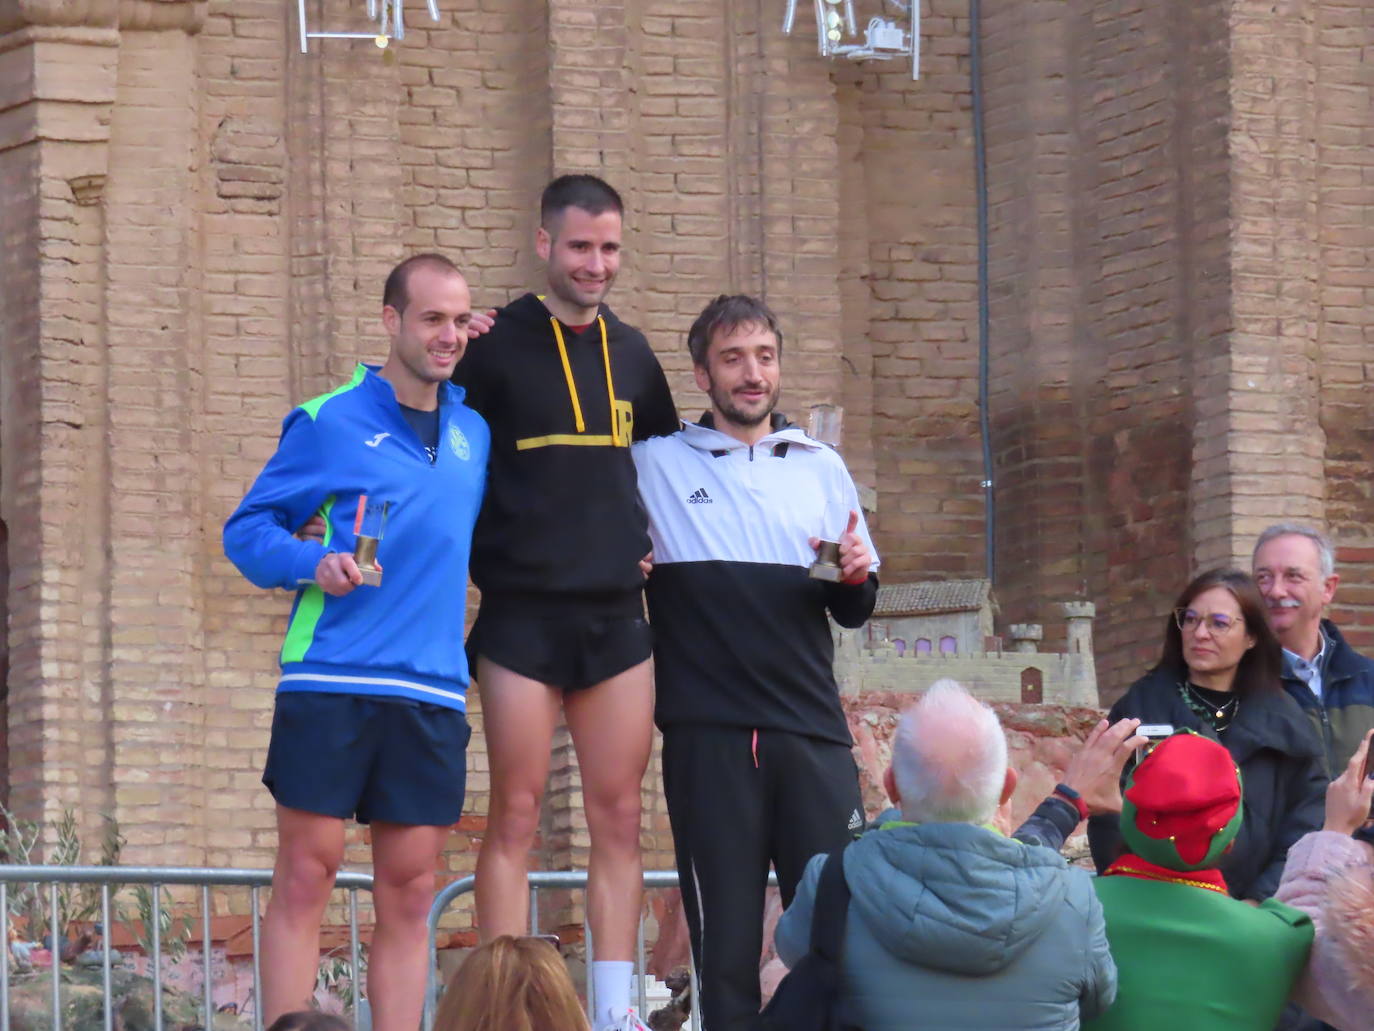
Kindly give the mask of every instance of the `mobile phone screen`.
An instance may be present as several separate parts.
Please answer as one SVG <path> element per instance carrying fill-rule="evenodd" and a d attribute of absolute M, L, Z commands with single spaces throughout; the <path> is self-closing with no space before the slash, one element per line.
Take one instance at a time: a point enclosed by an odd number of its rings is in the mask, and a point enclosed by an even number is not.
<path fill-rule="evenodd" d="M 1360 784 L 1363 785 L 1364 781 L 1369 778 L 1374 767 L 1374 741 L 1371 741 L 1366 753 L 1361 772 L 1361 779 Z M 1371 800 L 1370 816 L 1374 819 L 1374 800 Z"/>

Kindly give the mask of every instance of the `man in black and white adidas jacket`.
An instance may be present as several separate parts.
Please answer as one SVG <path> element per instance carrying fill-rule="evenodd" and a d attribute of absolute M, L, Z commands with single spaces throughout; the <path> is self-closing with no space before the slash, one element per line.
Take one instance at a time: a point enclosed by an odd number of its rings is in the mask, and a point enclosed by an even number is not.
<path fill-rule="evenodd" d="M 827 613 L 846 628 L 863 625 L 875 605 L 878 565 L 851 478 L 838 454 L 776 415 L 782 342 L 775 317 L 762 302 L 743 296 L 721 296 L 700 314 L 687 337 L 698 384 L 711 398 L 711 411 L 698 423 L 633 446 L 640 493 L 649 514 L 654 565 L 645 591 L 655 638 L 656 722 L 664 733 L 663 774 L 682 890 L 700 983 L 705 1031 L 745 1029 L 760 1009 L 759 968 L 766 883 L 770 861 L 777 870 L 784 905 L 790 902 L 809 858 L 844 845 L 863 826 L 863 810 L 849 732 L 833 675 L 833 640 Z M 818 537 L 840 535 L 841 583 L 810 578 Z"/>

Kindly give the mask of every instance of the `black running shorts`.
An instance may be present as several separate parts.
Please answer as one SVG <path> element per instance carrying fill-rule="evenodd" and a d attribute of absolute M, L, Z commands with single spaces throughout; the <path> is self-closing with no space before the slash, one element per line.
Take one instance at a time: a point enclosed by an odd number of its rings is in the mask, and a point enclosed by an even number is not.
<path fill-rule="evenodd" d="M 503 596 L 484 596 L 467 644 L 470 671 L 476 676 L 479 656 L 522 676 L 570 692 L 594 686 L 649 659 L 652 649 L 652 633 L 644 614 L 640 592 L 632 594 L 592 598 L 556 599 Z"/>

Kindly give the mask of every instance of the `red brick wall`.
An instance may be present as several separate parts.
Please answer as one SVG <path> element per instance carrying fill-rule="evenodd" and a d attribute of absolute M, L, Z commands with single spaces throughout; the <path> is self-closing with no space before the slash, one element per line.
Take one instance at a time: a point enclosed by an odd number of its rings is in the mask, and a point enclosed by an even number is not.
<path fill-rule="evenodd" d="M 977 317 L 976 248 L 971 134 L 967 4 L 957 0 L 932 0 L 923 17 L 922 79 L 913 83 L 906 61 L 837 68 L 846 160 L 842 160 L 842 231 L 851 243 L 841 267 L 840 291 L 844 312 L 846 434 L 871 432 L 871 450 L 863 452 L 848 444 L 847 456 L 860 478 L 878 487 L 876 538 L 888 580 L 984 576 L 982 462 L 977 417 Z"/>
<path fill-rule="evenodd" d="M 1315 100 L 1318 113 L 1316 133 L 1322 269 L 1316 284 L 1322 316 L 1318 324 L 1320 417 L 1325 436 L 1326 515 L 1338 546 L 1338 570 L 1342 577 L 1332 614 L 1354 646 L 1374 655 L 1374 397 L 1374 266 L 1369 259 L 1368 231 L 1374 200 L 1374 155 L 1369 148 L 1370 113 L 1374 108 L 1374 68 L 1367 59 L 1369 40 L 1374 37 L 1374 8 L 1353 2 L 1321 4 L 1315 24 L 1315 44 L 1323 75 L 1318 81 Z"/>
<path fill-rule="evenodd" d="M 1117 696 L 1158 654 L 1161 616 L 1192 570 L 1190 474 L 1211 443 L 1194 439 L 1202 372 L 1224 344 L 1226 331 L 1225 168 L 1225 48 L 1217 43 L 1224 27 L 1220 4 L 1143 5 L 1125 0 L 1093 5 L 995 5 L 989 12 L 986 29 L 992 272 L 993 441 L 997 468 L 998 592 L 1004 622 L 1044 622 L 1056 648 L 1061 631 L 1047 603 L 1082 597 L 1099 603 L 1095 632 L 1099 679 L 1104 702 Z"/>

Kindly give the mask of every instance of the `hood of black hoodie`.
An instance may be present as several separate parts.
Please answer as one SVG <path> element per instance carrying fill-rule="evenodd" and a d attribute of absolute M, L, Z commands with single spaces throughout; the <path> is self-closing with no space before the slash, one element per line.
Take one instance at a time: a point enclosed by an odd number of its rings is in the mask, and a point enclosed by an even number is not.
<path fill-rule="evenodd" d="M 509 320 L 516 325 L 529 329 L 541 326 L 552 344 L 553 338 L 550 321 L 554 316 L 537 294 L 532 292 L 521 295 L 498 311 L 498 326 L 502 320 Z M 598 306 L 598 316 L 605 319 L 607 324 L 608 334 L 614 334 L 616 328 L 624 325 L 607 304 L 603 303 Z"/>

